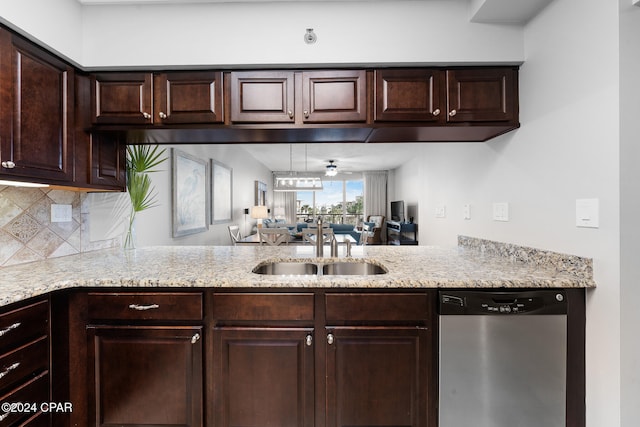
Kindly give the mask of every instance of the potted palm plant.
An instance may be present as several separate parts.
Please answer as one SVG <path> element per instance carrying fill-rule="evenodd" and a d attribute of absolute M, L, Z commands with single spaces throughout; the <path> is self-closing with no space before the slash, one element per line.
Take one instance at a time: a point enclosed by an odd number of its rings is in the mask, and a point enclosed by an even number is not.
<path fill-rule="evenodd" d="M 126 149 L 127 153 L 126 158 L 126 185 L 131 203 L 128 225 L 124 241 L 124 249 L 134 249 L 136 245 L 134 221 L 137 213 L 155 206 L 157 206 L 157 194 L 154 187 L 151 184 L 151 180 L 149 174 L 157 171 L 156 167 L 167 159 L 164 157 L 165 149 L 161 149 L 156 145 L 128 145 Z"/>

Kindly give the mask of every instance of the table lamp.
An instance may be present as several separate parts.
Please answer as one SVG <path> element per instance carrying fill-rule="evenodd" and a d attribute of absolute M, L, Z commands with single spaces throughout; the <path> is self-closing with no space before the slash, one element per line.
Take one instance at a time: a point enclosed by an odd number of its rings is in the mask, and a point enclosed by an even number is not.
<path fill-rule="evenodd" d="M 268 211 L 266 206 L 262 205 L 263 206 L 254 206 L 251 211 L 251 218 L 259 220 L 257 223 L 257 228 L 261 228 L 262 226 L 262 222 L 261 220 L 264 219 L 268 218 Z"/>

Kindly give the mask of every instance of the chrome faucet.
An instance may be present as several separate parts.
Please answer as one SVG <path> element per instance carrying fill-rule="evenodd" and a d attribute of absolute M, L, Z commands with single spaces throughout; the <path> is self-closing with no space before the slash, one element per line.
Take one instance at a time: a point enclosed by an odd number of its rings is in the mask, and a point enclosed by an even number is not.
<path fill-rule="evenodd" d="M 331 257 L 333 258 L 338 257 L 338 243 L 336 237 L 332 233 L 331 237 L 331 241 L 330 245 L 331 249 Z"/>
<path fill-rule="evenodd" d="M 317 224 L 317 230 L 316 243 L 316 257 L 320 258 L 323 257 L 323 252 L 324 240 L 322 230 L 323 224 L 322 217 L 318 217 Z"/>

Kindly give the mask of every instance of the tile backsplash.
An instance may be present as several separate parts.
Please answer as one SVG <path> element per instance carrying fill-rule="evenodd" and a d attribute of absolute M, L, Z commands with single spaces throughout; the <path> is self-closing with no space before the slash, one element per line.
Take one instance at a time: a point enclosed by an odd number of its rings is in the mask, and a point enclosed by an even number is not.
<path fill-rule="evenodd" d="M 45 188 L 23 188 L 7 186 L 0 186 L 0 267 L 41 260 L 119 246 L 120 238 L 90 242 L 89 233 L 89 215 L 87 205 L 87 193 Z M 51 204 L 72 205 L 72 220 L 68 222 L 51 222 Z"/>

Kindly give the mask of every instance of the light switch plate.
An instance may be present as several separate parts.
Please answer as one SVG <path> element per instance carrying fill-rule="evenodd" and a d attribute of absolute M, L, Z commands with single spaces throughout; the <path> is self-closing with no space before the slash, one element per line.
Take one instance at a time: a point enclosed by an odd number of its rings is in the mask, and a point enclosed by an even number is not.
<path fill-rule="evenodd" d="M 463 219 L 468 220 L 472 219 L 471 218 L 471 207 L 469 204 L 465 204 L 463 208 Z"/>
<path fill-rule="evenodd" d="M 437 218 L 445 218 L 446 216 L 446 206 L 444 205 L 440 205 L 436 207 L 435 216 Z"/>
<path fill-rule="evenodd" d="M 62 222 L 68 222 L 72 221 L 72 205 L 52 204 L 51 207 L 51 223 Z"/>
<path fill-rule="evenodd" d="M 509 221 L 509 206 L 508 202 L 493 202 L 493 220 L 505 222 Z"/>
<path fill-rule="evenodd" d="M 599 228 L 599 199 L 595 198 L 591 199 L 576 199 L 576 227 Z"/>

